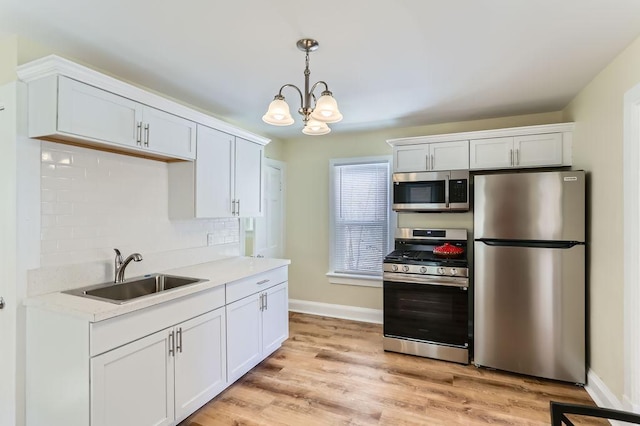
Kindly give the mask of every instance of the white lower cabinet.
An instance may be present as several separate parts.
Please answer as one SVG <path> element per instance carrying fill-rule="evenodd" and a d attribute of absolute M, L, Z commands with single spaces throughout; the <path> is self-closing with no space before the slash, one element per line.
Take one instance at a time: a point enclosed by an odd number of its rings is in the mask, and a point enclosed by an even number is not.
<path fill-rule="evenodd" d="M 27 310 L 27 426 L 149 426 L 176 425 L 222 391 L 278 348 L 288 336 L 288 313 L 287 266 L 282 266 L 223 285 L 100 321 L 91 322 L 84 318 L 31 305 Z"/>
<path fill-rule="evenodd" d="M 95 357 L 91 359 L 91 426 L 107 426 L 170 425 L 182 420 L 216 395 L 226 387 L 225 308 L 220 308 Z"/>
<path fill-rule="evenodd" d="M 91 359 L 91 426 L 123 425 L 171 425 L 174 420 L 174 358 L 167 355 L 170 344 L 169 333 L 165 330 L 146 337 Z"/>
<path fill-rule="evenodd" d="M 288 336 L 288 286 L 285 267 L 269 273 L 232 283 L 227 285 L 227 352 L 228 356 L 227 373 L 229 383 L 233 383 L 279 347 Z M 228 301 L 238 299 L 230 303 Z"/>

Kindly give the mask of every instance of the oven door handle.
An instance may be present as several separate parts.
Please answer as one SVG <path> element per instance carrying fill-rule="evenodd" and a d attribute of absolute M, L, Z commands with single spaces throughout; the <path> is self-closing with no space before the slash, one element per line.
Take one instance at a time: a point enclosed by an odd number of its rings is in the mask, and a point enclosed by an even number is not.
<path fill-rule="evenodd" d="M 451 175 L 447 174 L 445 180 L 445 204 L 447 209 L 451 208 L 450 207 L 450 199 L 449 188 L 450 176 Z"/>
<path fill-rule="evenodd" d="M 383 275 L 383 281 L 402 283 L 409 283 L 431 285 L 443 286 L 458 287 L 464 290 L 468 290 L 468 279 L 455 277 L 446 277 L 428 278 L 422 275 L 401 274 L 384 272 Z"/>

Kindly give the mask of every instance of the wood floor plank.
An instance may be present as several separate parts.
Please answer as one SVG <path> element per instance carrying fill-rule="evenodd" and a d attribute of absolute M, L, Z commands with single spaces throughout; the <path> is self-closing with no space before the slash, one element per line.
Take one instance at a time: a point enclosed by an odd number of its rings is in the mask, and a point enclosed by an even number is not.
<path fill-rule="evenodd" d="M 183 422 L 179 426 L 207 426 L 230 425 L 263 426 L 383 425 L 404 426 L 433 425 L 525 425 L 536 426 L 549 424 L 549 400 L 595 405 L 584 389 L 574 385 L 476 367 L 388 352 L 382 350 L 382 329 L 380 325 L 293 313 L 290 317 L 290 337 L 279 350 Z M 595 425 L 607 423 L 580 418 L 575 421 L 575 425 Z"/>

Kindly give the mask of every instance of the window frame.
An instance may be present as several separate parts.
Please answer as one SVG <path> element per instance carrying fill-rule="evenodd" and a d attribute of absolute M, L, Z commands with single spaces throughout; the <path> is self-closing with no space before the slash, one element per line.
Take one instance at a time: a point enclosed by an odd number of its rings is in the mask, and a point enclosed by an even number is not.
<path fill-rule="evenodd" d="M 367 164 L 386 164 L 388 168 L 388 191 L 387 214 L 388 219 L 387 228 L 387 247 L 388 251 L 392 251 L 394 240 L 394 231 L 396 224 L 396 213 L 392 209 L 392 204 L 391 200 L 393 187 L 391 178 L 393 172 L 392 163 L 393 159 L 392 155 L 379 156 L 355 157 L 331 159 L 329 163 L 330 170 L 329 177 L 329 270 L 326 275 L 330 283 L 334 284 L 351 285 L 373 287 L 382 287 L 382 273 L 379 275 L 352 274 L 336 272 L 335 267 L 335 237 L 336 219 L 334 215 L 336 200 L 335 186 L 336 166 Z"/>

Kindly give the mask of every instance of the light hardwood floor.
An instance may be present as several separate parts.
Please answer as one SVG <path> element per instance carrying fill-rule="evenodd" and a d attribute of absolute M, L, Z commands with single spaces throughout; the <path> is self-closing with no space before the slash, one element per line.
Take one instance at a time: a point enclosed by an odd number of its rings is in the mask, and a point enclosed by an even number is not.
<path fill-rule="evenodd" d="M 378 325 L 302 314 L 292 313 L 290 317 L 290 337 L 281 348 L 233 385 L 183 422 L 179 426 L 245 425 L 292 425 L 299 426 L 332 425 L 549 425 L 549 400 L 595 405 L 585 390 L 577 386 L 406 355 L 382 351 L 382 326 Z M 602 424 L 573 418 L 575 424 Z"/>

